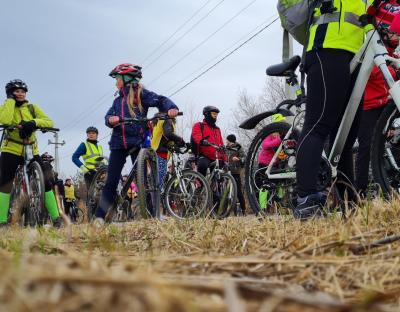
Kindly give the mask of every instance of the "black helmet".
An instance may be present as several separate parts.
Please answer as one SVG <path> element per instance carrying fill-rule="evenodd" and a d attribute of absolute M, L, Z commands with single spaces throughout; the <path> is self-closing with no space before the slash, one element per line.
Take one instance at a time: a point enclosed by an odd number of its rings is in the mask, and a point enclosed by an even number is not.
<path fill-rule="evenodd" d="M 98 129 L 96 127 L 92 126 L 91 126 L 86 129 L 86 133 L 92 132 L 96 132 L 94 133 L 98 134 Z"/>
<path fill-rule="evenodd" d="M 28 92 L 28 88 L 26 84 L 26 83 L 19 79 L 14 79 L 7 83 L 5 87 L 6 94 L 8 95 L 14 91 L 14 90 L 18 89 L 22 89 L 26 92 Z"/>
<path fill-rule="evenodd" d="M 203 115 L 206 115 L 207 113 L 214 112 L 219 113 L 220 111 L 217 107 L 213 106 L 207 106 L 203 108 Z"/>

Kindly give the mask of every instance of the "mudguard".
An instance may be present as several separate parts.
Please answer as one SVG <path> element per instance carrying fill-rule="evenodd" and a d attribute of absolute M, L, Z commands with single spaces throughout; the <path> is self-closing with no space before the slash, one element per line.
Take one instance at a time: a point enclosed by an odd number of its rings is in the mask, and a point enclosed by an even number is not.
<path fill-rule="evenodd" d="M 279 113 L 283 115 L 284 116 L 294 116 L 294 115 L 291 111 L 286 109 L 279 108 L 274 110 L 273 110 L 262 113 L 252 117 L 242 122 L 239 126 L 241 129 L 250 130 L 254 129 L 261 121 L 275 114 Z"/>

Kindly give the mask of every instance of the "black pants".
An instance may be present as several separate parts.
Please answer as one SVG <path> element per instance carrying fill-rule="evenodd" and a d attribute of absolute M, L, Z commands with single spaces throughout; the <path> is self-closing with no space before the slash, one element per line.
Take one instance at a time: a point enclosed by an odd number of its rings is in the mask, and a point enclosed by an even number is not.
<path fill-rule="evenodd" d="M 243 194 L 242 187 L 241 177 L 240 174 L 232 174 L 236 182 L 237 188 L 237 196 L 240 206 L 242 213 L 245 214 L 246 207 L 245 203 L 245 199 Z"/>
<path fill-rule="evenodd" d="M 10 153 L 3 152 L 0 156 L 0 192 L 5 193 L 10 193 L 12 189 L 13 181 L 15 175 L 19 165 L 24 165 L 24 159 L 22 156 L 18 156 Z M 35 160 L 39 163 L 42 169 L 44 174 L 45 186 L 46 193 L 52 189 L 52 178 L 51 180 L 52 174 L 48 171 L 52 169 L 50 169 L 46 166 L 44 166 L 40 156 L 34 156 Z"/>
<path fill-rule="evenodd" d="M 301 134 L 297 154 L 297 185 L 298 195 L 303 197 L 317 192 L 317 178 L 320 160 L 325 141 L 329 135 L 332 143 L 335 138 L 342 117 L 346 108 L 347 103 L 355 82 L 356 74 L 350 75 L 350 64 L 353 54 L 344 50 L 328 49 L 308 52 L 306 58 L 307 88 L 307 97 L 305 121 L 302 133 Z M 354 177 L 352 155 L 352 147 L 357 136 L 359 113 L 361 113 L 361 104 L 358 112 L 346 142 L 338 167 L 353 183 Z"/>
<path fill-rule="evenodd" d="M 112 150 L 110 155 L 107 173 L 107 179 L 104 187 L 102 193 L 100 201 L 99 206 L 96 210 L 96 217 L 104 218 L 108 210 L 113 204 L 116 196 L 116 192 L 117 188 L 120 178 L 122 170 L 126 161 L 126 159 L 129 155 L 127 150 Z M 134 164 L 139 151 L 139 149 L 130 156 L 133 164 Z"/>
<path fill-rule="evenodd" d="M 87 190 L 89 190 L 90 187 L 96 173 L 96 171 L 92 170 L 94 171 L 90 171 L 84 174 L 84 179 Z"/>
<path fill-rule="evenodd" d="M 369 166 L 370 160 L 371 142 L 375 125 L 385 107 L 386 106 L 382 106 L 371 110 L 363 111 L 361 117 L 360 126 L 358 134 L 358 139 L 359 145 L 357 157 L 357 166 L 356 178 L 357 186 L 359 190 L 366 190 L 368 186 L 369 180 Z"/>
<path fill-rule="evenodd" d="M 197 161 L 197 171 L 203 175 L 204 176 L 206 176 L 207 172 L 207 169 L 210 168 L 210 173 L 214 168 L 214 166 L 210 166 L 211 163 L 215 161 L 204 156 L 200 156 L 198 160 Z M 223 167 L 224 165 L 224 161 L 219 161 L 220 167 Z"/>

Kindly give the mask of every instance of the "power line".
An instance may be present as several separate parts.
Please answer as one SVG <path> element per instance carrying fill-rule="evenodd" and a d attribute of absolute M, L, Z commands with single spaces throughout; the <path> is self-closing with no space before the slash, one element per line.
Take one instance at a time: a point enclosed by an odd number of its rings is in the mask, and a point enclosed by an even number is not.
<path fill-rule="evenodd" d="M 209 64 L 234 47 L 239 43 L 261 27 L 265 24 L 269 22 L 271 19 L 275 17 L 275 15 L 274 15 L 269 18 L 260 24 L 259 24 L 255 27 L 249 32 L 236 41 L 217 55 L 189 74 L 187 75 L 182 79 L 177 82 L 162 93 L 162 94 L 166 94 L 173 89 L 183 82 L 185 81 L 201 70 Z"/>
<path fill-rule="evenodd" d="M 152 65 L 158 60 L 167 52 L 173 47 L 189 33 L 206 18 L 219 6 L 226 0 L 222 0 L 216 4 L 210 11 L 209 10 L 205 16 L 204 16 L 187 30 L 184 34 L 179 37 L 160 54 L 148 64 L 144 67 L 148 68 Z"/>
<path fill-rule="evenodd" d="M 208 0 L 188 19 L 181 25 L 164 41 L 153 50 L 140 64 L 143 64 L 150 58 L 162 47 L 169 41 L 182 29 L 194 18 L 197 14 L 213 0 Z"/>
<path fill-rule="evenodd" d="M 175 67 L 195 51 L 205 43 L 208 41 L 216 34 L 224 28 L 241 14 L 249 7 L 257 1 L 258 0 L 253 0 L 241 9 L 233 16 L 222 25 L 216 30 L 207 37 L 188 52 L 172 65 L 160 74 L 154 79 L 147 84 L 150 85 L 161 78 L 163 76 L 168 73 L 171 69 Z"/>
<path fill-rule="evenodd" d="M 183 86 L 168 96 L 169 97 L 171 97 L 175 95 L 184 89 L 209 71 L 227 58 L 242 47 L 243 46 L 249 42 L 273 24 L 280 18 L 276 17 L 273 21 L 268 24 L 241 44 L 218 61 L 209 67 L 198 75 Z"/>

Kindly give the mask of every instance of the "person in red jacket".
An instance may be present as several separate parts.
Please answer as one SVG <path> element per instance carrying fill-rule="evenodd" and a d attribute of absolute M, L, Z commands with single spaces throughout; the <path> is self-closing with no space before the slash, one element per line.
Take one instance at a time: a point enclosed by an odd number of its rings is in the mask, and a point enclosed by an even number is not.
<path fill-rule="evenodd" d="M 224 145 L 222 136 L 220 128 L 216 126 L 217 118 L 220 111 L 217 107 L 213 106 L 207 106 L 203 108 L 204 120 L 193 125 L 192 131 L 192 137 L 194 142 L 198 148 L 198 155 L 197 168 L 198 172 L 205 176 L 211 162 L 216 161 L 216 149 L 208 144 L 211 143 L 220 146 Z M 220 150 L 218 153 L 218 159 L 224 161 L 226 160 L 226 154 Z"/>
<path fill-rule="evenodd" d="M 357 164 L 356 181 L 357 187 L 361 195 L 365 195 L 369 181 L 369 167 L 371 142 L 375 125 L 386 105 L 390 100 L 389 89 L 380 70 L 375 66 L 371 74 L 365 90 L 363 112 L 361 118 L 358 136 L 359 148 L 357 158 Z M 378 29 L 387 49 L 389 53 L 393 56 L 394 49 L 399 45 L 398 35 L 390 33 L 389 28 L 393 15 L 400 12 L 400 6 L 394 1 L 384 5 L 381 12 L 382 18 Z M 395 70 L 389 66 L 392 75 L 395 80 L 397 79 Z"/>

